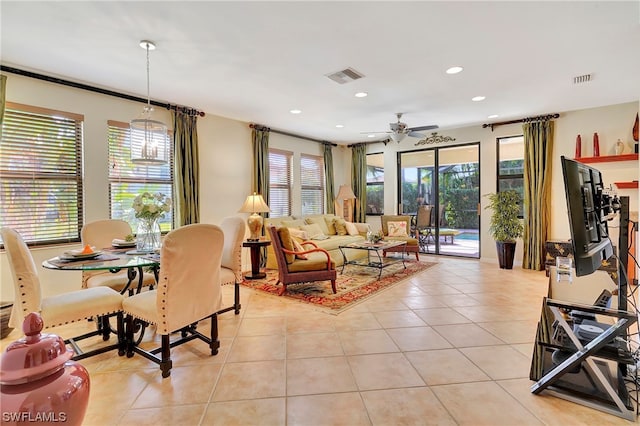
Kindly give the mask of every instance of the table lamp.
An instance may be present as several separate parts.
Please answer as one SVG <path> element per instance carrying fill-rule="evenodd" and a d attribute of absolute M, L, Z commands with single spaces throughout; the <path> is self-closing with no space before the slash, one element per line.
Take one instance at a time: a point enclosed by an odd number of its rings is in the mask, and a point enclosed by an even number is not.
<path fill-rule="evenodd" d="M 350 185 L 340 185 L 339 190 L 336 200 L 342 201 L 342 206 L 343 212 L 342 217 L 347 220 L 352 221 L 351 203 L 347 200 L 356 199 L 356 197 Z"/>
<path fill-rule="evenodd" d="M 246 213 L 253 213 L 248 217 L 247 222 L 250 232 L 250 236 L 249 241 L 259 241 L 259 232 L 261 231 L 263 224 L 263 218 L 258 213 L 270 212 L 269 206 L 265 202 L 262 195 L 254 193 L 253 195 L 249 195 L 240 209 L 239 212 Z"/>

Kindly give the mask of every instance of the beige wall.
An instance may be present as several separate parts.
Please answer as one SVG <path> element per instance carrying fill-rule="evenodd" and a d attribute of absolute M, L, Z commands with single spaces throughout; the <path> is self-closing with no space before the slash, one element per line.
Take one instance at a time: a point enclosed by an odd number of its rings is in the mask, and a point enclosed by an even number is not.
<path fill-rule="evenodd" d="M 84 115 L 84 154 L 85 202 L 85 221 L 107 218 L 109 210 L 108 201 L 107 120 L 129 121 L 141 114 L 143 104 L 19 76 L 9 73 L 5 98 L 9 101 L 77 113 Z M 201 189 L 201 223 L 220 223 L 225 216 L 238 215 L 246 219 L 247 215 L 237 212 L 251 190 L 252 153 L 251 142 L 251 130 L 246 123 L 208 114 L 198 119 Z M 281 135 L 271 132 L 270 147 L 292 151 L 294 155 L 294 183 L 299 183 L 299 162 L 301 153 L 322 156 L 322 146 L 318 143 L 293 137 Z M 80 273 L 71 271 L 51 271 L 43 268 L 39 270 L 45 296 L 78 289 L 80 284 Z M 350 150 L 341 146 L 333 149 L 336 185 L 350 181 Z M 13 300 L 13 282 L 5 255 L 3 251 L 0 255 L 0 300 Z M 33 248 L 32 253 L 37 264 L 75 246 L 63 247 L 58 246 L 50 248 Z M 170 126 L 171 120 L 169 112 L 157 107 L 152 116 Z M 293 213 L 298 215 L 301 211 L 299 185 L 294 193 Z M 249 252 L 245 249 L 243 259 L 246 269 L 250 269 Z"/>
<path fill-rule="evenodd" d="M 127 121 L 138 116 L 142 109 L 142 104 L 19 76 L 8 74 L 6 100 L 82 114 L 85 118 L 84 130 L 85 222 L 108 217 L 107 138 L 107 119 Z M 251 191 L 251 173 L 252 167 L 251 132 L 247 123 L 207 114 L 198 120 L 201 185 L 201 222 L 218 223 L 225 217 L 231 215 L 247 216 L 236 212 Z M 587 145 L 593 132 L 599 131 L 602 155 L 610 151 L 618 137 L 630 142 L 632 121 L 638 109 L 637 102 L 562 114 L 556 125 L 556 144 L 553 168 L 553 205 L 552 238 L 569 238 L 559 159 L 560 154 L 573 156 L 575 136 L 580 132 L 583 136 L 583 145 Z M 439 131 L 440 134 L 457 138 L 451 145 L 480 141 L 481 181 L 481 195 L 495 191 L 496 137 L 521 134 L 520 125 L 499 126 L 493 131 L 478 126 Z M 388 214 L 397 210 L 396 177 L 396 154 L 398 150 L 419 149 L 412 145 L 411 139 L 406 139 L 400 145 L 391 143 L 385 147 L 381 144 L 369 145 L 368 152 L 385 152 L 385 209 Z M 294 152 L 294 184 L 299 183 L 299 159 L 301 153 L 322 155 L 321 145 L 311 141 L 272 133 L 269 146 Z M 52 271 L 40 269 L 44 295 L 50 295 L 79 288 L 80 273 Z M 351 169 L 351 150 L 345 147 L 337 147 L 333 149 L 336 191 L 341 184 L 350 183 Z M 606 181 L 638 179 L 638 163 L 601 166 Z M 5 254 L 0 252 L 0 299 L 13 300 L 13 284 Z M 482 260 L 495 261 L 494 243 L 487 234 L 488 214 L 481 217 L 481 248 Z M 37 264 L 58 254 L 63 248 L 58 246 L 53 248 L 36 248 L 32 251 Z M 156 109 L 154 118 L 169 124 L 171 120 L 167 110 Z M 293 214 L 300 214 L 299 184 L 294 191 Z M 638 209 L 638 191 L 625 191 L 631 194 L 634 211 Z M 367 220 L 375 226 L 379 226 L 379 217 L 371 217 Z M 244 253 L 245 265 L 248 265 L 248 253 Z"/>
<path fill-rule="evenodd" d="M 639 102 L 622 104 L 563 113 L 555 120 L 554 147 L 552 170 L 552 214 L 550 239 L 569 239 L 570 235 L 560 159 L 561 154 L 573 159 L 575 150 L 575 140 L 578 133 L 582 135 L 583 156 L 592 156 L 592 134 L 598 131 L 601 155 L 613 155 L 616 141 L 620 139 L 626 143 L 625 152 L 633 152 L 632 135 L 633 122 L 639 109 Z M 495 127 L 494 131 L 477 126 L 453 129 L 438 129 L 439 135 L 454 137 L 455 141 L 436 145 L 440 147 L 476 142 L 480 142 L 481 184 L 481 257 L 482 261 L 497 262 L 495 243 L 488 233 L 489 223 L 489 213 L 485 211 L 486 201 L 482 195 L 496 191 L 496 138 L 522 134 L 521 123 Z M 414 146 L 418 139 L 407 138 L 399 144 L 391 142 L 385 146 L 381 143 L 368 145 L 367 153 L 384 153 L 385 181 L 385 214 L 397 213 L 398 206 L 396 157 L 398 152 L 430 148 L 435 145 Z M 640 163 L 636 162 L 600 163 L 591 165 L 602 171 L 606 185 L 618 181 L 638 180 Z M 638 213 L 638 190 L 617 190 L 618 196 L 630 196 L 630 209 Z M 370 216 L 367 221 L 379 230 L 381 220 L 376 216 Z M 521 264 L 522 256 L 522 244 L 518 244 L 516 255 L 516 263 Z M 612 237 L 617 241 L 617 230 L 612 228 Z M 615 220 L 612 225 L 617 226 Z"/>

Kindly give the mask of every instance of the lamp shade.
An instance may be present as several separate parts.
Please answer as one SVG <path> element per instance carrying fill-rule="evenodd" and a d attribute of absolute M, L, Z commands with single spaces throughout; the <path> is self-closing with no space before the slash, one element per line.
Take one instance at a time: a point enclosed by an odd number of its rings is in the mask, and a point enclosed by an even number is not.
<path fill-rule="evenodd" d="M 253 195 L 249 195 L 240 209 L 239 212 L 246 213 L 257 213 L 268 212 L 270 211 L 269 207 L 263 199 L 262 195 L 254 193 Z"/>
<path fill-rule="evenodd" d="M 356 197 L 350 185 L 341 185 L 339 189 L 339 191 L 336 197 L 337 200 L 355 199 Z"/>
<path fill-rule="evenodd" d="M 247 220 L 247 224 L 250 231 L 249 241 L 259 241 L 259 234 L 263 225 L 263 218 L 258 213 L 270 212 L 269 206 L 266 203 L 261 195 L 254 193 L 253 195 L 249 195 L 240 209 L 239 212 L 246 213 L 252 213 Z"/>
<path fill-rule="evenodd" d="M 394 142 L 399 143 L 406 137 L 406 134 L 404 133 L 392 133 L 391 132 L 390 137 Z"/>
<path fill-rule="evenodd" d="M 131 120 L 130 125 L 131 155 L 131 162 L 139 164 L 154 165 L 167 164 L 169 157 L 169 139 L 166 125 L 164 123 L 146 118 Z"/>

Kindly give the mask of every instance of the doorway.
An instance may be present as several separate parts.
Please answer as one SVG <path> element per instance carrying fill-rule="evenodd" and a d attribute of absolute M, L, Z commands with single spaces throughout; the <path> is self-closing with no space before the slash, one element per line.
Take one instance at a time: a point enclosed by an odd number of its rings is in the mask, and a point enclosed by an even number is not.
<path fill-rule="evenodd" d="M 399 175 L 400 213 L 412 216 L 413 231 L 420 241 L 421 252 L 439 255 L 450 255 L 476 258 L 480 257 L 479 227 L 480 177 L 479 143 L 398 153 Z"/>

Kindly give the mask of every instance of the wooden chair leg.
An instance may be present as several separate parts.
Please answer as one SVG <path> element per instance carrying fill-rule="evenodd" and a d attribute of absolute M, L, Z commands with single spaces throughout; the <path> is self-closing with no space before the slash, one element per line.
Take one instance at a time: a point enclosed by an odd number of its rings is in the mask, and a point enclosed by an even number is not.
<path fill-rule="evenodd" d="M 240 300 L 240 286 L 238 282 L 237 281 L 234 285 L 234 311 L 235 315 L 238 315 L 240 311 L 241 307 Z"/>
<path fill-rule="evenodd" d="M 172 367 L 172 362 L 170 356 L 170 335 L 162 335 L 161 338 L 162 343 L 161 352 L 161 356 L 162 356 L 160 364 L 160 368 L 162 372 L 162 377 L 165 378 L 170 375 L 170 371 Z"/>
<path fill-rule="evenodd" d="M 211 342 L 210 343 L 211 355 L 217 355 L 220 345 L 218 337 L 218 327 L 217 314 L 213 314 L 210 319 L 211 321 L 211 329 L 210 338 Z"/>
<path fill-rule="evenodd" d="M 419 261 L 419 252 L 417 251 L 415 252 L 416 260 Z"/>
<path fill-rule="evenodd" d="M 131 315 L 127 315 L 126 319 L 125 332 L 125 337 L 126 355 L 129 359 L 133 356 L 134 350 L 134 338 L 133 340 L 134 332 L 134 320 Z"/>
<path fill-rule="evenodd" d="M 331 280 L 331 284 L 333 293 L 335 294 L 337 293 L 336 286 L 336 282 L 335 280 Z"/>

